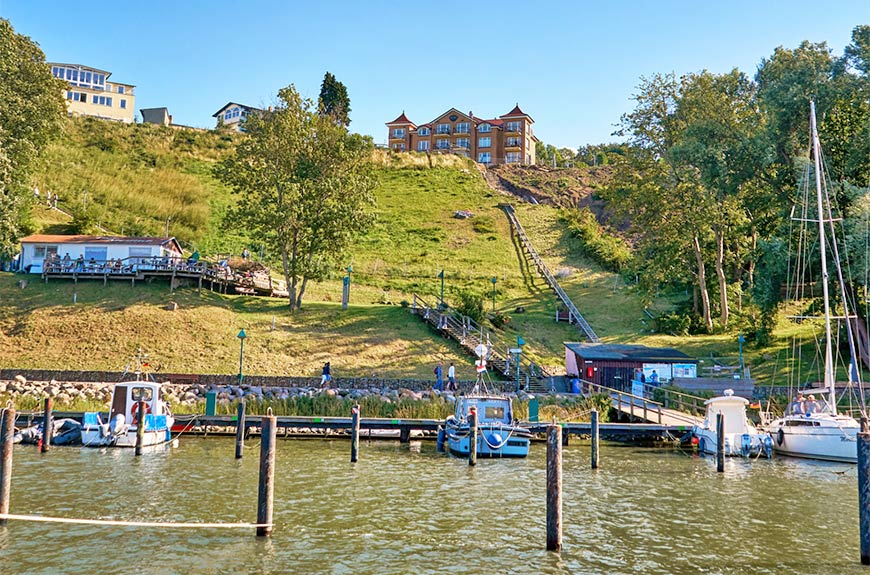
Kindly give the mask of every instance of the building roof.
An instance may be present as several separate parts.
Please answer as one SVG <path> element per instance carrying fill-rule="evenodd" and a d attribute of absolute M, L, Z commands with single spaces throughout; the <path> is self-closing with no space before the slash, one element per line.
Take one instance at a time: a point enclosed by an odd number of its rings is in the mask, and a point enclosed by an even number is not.
<path fill-rule="evenodd" d="M 249 111 L 253 110 L 254 111 L 259 111 L 261 112 L 265 110 L 254 107 L 230 101 L 215 113 L 214 112 L 213 117 L 217 117 L 223 113 L 228 107 L 235 105 L 243 108 Z"/>
<path fill-rule="evenodd" d="M 177 241 L 172 237 L 144 237 L 110 236 L 72 235 L 62 235 L 36 234 L 19 239 L 20 243 L 86 244 L 104 244 L 127 245 L 164 245 L 171 242 L 178 246 Z"/>
<path fill-rule="evenodd" d="M 485 124 L 489 124 L 496 127 L 500 127 L 503 125 L 504 121 L 500 119 L 483 119 L 475 118 L 476 125 Z"/>
<path fill-rule="evenodd" d="M 458 116 L 461 116 L 469 120 L 474 121 L 475 119 L 471 115 L 464 113 L 459 110 L 455 108 L 451 108 L 446 111 L 434 119 L 433 119 L 431 123 L 434 124 L 439 120 L 448 115 L 452 113 Z"/>
<path fill-rule="evenodd" d="M 534 120 L 530 116 L 521 110 L 518 103 L 511 111 L 504 115 L 500 116 L 500 118 L 526 117 L 534 124 Z"/>
<path fill-rule="evenodd" d="M 106 79 L 111 76 L 111 72 L 90 66 L 73 63 L 51 62 L 46 62 L 46 65 L 51 66 L 63 66 L 83 68 L 93 72 L 101 73 L 106 75 Z"/>
<path fill-rule="evenodd" d="M 399 124 L 409 124 L 416 127 L 416 125 L 411 120 L 406 117 L 404 110 L 401 115 L 391 122 L 386 123 L 387 126 Z"/>
<path fill-rule="evenodd" d="M 677 350 L 670 348 L 651 348 L 640 345 L 573 343 L 565 342 L 564 346 L 585 360 L 603 360 L 636 362 L 640 361 L 683 362 L 695 362 L 691 357 Z"/>

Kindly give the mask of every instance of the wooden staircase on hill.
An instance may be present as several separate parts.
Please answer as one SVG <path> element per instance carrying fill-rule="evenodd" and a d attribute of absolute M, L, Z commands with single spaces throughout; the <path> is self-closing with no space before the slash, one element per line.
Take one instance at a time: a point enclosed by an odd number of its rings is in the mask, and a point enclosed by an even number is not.
<path fill-rule="evenodd" d="M 475 349 L 480 343 L 488 348 L 487 367 L 489 371 L 508 381 L 516 381 L 517 375 L 516 363 L 508 350 L 510 345 L 499 340 L 496 335 L 473 320 L 446 305 L 433 306 L 415 293 L 411 312 L 446 336 L 455 339 L 468 354 L 476 357 Z M 529 392 L 546 393 L 552 390 L 552 375 L 542 367 L 520 354 L 519 378 L 524 388 Z M 514 389 L 509 385 L 505 385 L 509 389 Z"/>
<path fill-rule="evenodd" d="M 526 257 L 532 261 L 540 274 L 554 291 L 568 311 L 568 322 L 576 324 L 590 342 L 600 343 L 600 339 L 580 313 L 576 306 L 566 293 L 538 254 L 519 222 L 513 208 L 510 204 L 499 204 L 500 208 L 505 212 L 519 240 Z"/>

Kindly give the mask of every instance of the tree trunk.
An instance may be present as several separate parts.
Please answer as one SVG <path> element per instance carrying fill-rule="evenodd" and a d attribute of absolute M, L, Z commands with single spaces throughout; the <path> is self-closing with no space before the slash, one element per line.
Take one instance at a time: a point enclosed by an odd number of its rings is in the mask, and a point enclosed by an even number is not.
<path fill-rule="evenodd" d="M 723 329 L 727 327 L 729 317 L 728 296 L 727 281 L 724 270 L 724 233 L 721 229 L 716 231 L 717 250 L 717 254 L 715 267 L 719 284 L 720 296 L 720 322 Z"/>
<path fill-rule="evenodd" d="M 749 258 L 748 273 L 748 286 L 750 290 L 754 287 L 754 274 L 756 265 L 757 255 L 756 251 L 757 249 L 758 233 L 754 228 L 751 236 L 752 240 L 751 257 Z"/>
<path fill-rule="evenodd" d="M 282 246 L 282 263 L 285 280 L 285 285 L 287 286 L 289 303 L 288 304 L 291 312 L 295 309 L 295 277 L 291 276 L 289 268 L 289 258 L 286 246 Z"/>
<path fill-rule="evenodd" d="M 702 305 L 702 310 L 705 326 L 708 333 L 713 331 L 712 317 L 711 319 L 709 295 L 706 284 L 706 275 L 704 262 L 699 239 L 697 233 L 693 237 L 693 246 L 697 264 L 698 288 L 700 292 Z"/>
<path fill-rule="evenodd" d="M 303 277 L 297 298 L 296 305 L 297 309 L 301 309 L 303 296 L 306 288 L 308 279 L 307 277 Z"/>

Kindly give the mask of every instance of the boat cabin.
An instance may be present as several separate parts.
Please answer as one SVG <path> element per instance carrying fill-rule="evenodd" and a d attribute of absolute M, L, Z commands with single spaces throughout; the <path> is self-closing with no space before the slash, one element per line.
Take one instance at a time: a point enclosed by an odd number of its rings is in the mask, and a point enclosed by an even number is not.
<path fill-rule="evenodd" d="M 724 427 L 727 433 L 745 433 L 749 428 L 746 418 L 746 406 L 750 403 L 745 398 L 728 394 L 727 392 L 732 390 L 726 390 L 726 396 L 714 397 L 704 402 L 707 407 L 704 425 L 705 429 L 716 429 L 717 419 L 717 414 L 722 412 L 724 419 Z"/>
<path fill-rule="evenodd" d="M 470 411 L 472 407 L 476 408 L 478 415 L 478 424 L 491 423 L 497 423 L 509 425 L 513 422 L 513 416 L 511 400 L 509 398 L 496 396 L 467 396 L 465 397 L 458 397 L 456 405 L 456 419 L 463 421 L 467 420 Z"/>
<path fill-rule="evenodd" d="M 160 384 L 142 381 L 118 383 L 114 387 L 109 421 L 113 420 L 117 414 L 123 414 L 127 422 L 131 422 L 138 416 L 138 401 L 143 400 L 146 404 L 146 414 L 156 417 L 165 416 L 164 403 L 160 394 Z"/>

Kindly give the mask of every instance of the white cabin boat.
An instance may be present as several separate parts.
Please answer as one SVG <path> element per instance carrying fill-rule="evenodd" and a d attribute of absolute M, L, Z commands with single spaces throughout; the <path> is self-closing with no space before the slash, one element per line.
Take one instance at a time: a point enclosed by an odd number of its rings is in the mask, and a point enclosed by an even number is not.
<path fill-rule="evenodd" d="M 726 456 L 739 456 L 746 457 L 762 455 L 771 456 L 773 447 L 771 437 L 766 432 L 760 431 L 750 423 L 746 415 L 746 406 L 750 403 L 744 398 L 733 395 L 733 390 L 726 389 L 723 396 L 715 397 L 705 401 L 706 409 L 706 416 L 702 423 L 693 427 L 693 435 L 698 438 L 698 448 L 701 453 L 712 454 L 716 453 L 718 443 L 717 422 L 717 417 L 720 412 L 723 416 L 724 436 L 724 448 Z"/>
<path fill-rule="evenodd" d="M 479 394 L 473 392 L 471 395 L 457 397 L 455 415 L 447 418 L 444 429 L 447 446 L 451 454 L 461 457 L 468 457 L 471 444 L 471 429 L 468 418 L 469 414 L 474 410 L 478 416 L 477 455 L 482 458 L 522 458 L 528 456 L 531 433 L 514 422 L 511 398 L 499 395 Z"/>
<path fill-rule="evenodd" d="M 138 404 L 141 399 L 145 404 L 143 446 L 157 445 L 171 440 L 171 430 L 174 420 L 161 394 L 161 387 L 158 383 L 146 381 L 130 381 L 114 384 L 111 406 L 108 421 L 104 422 L 99 412 L 85 412 L 81 434 L 83 445 L 87 447 L 136 447 L 138 425 Z"/>

